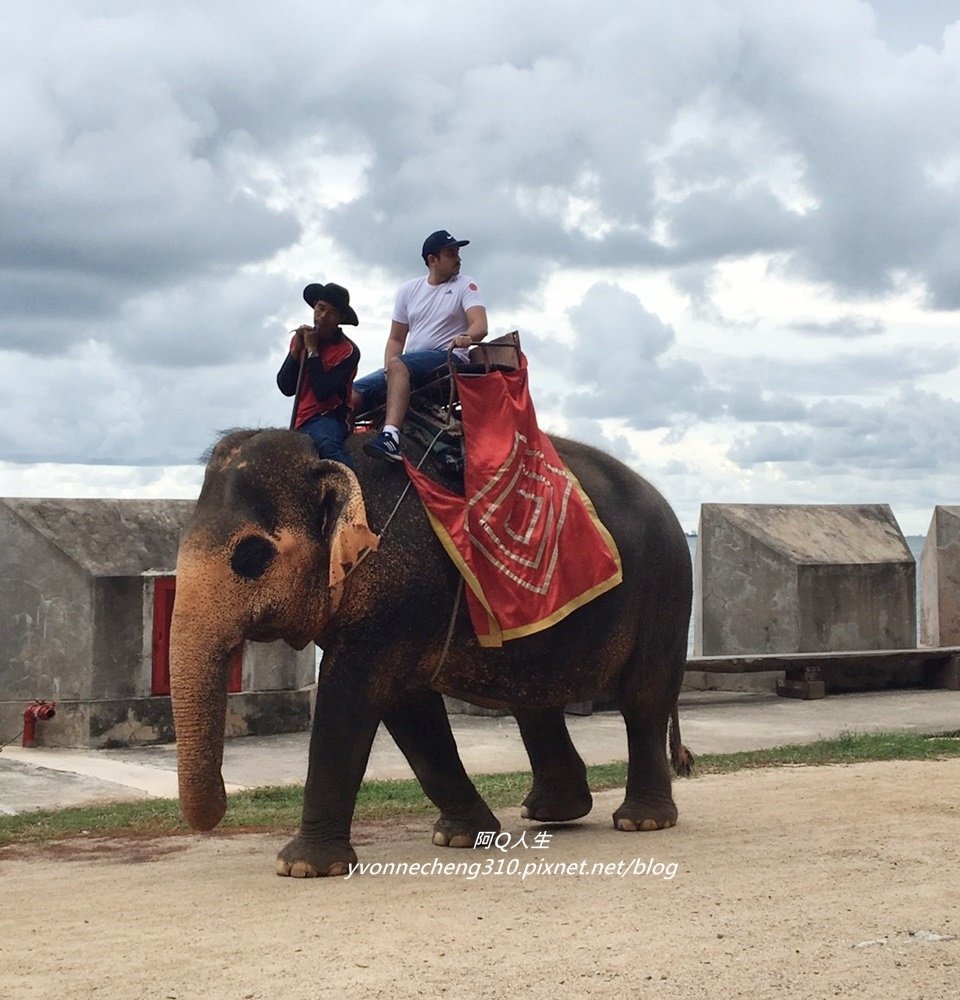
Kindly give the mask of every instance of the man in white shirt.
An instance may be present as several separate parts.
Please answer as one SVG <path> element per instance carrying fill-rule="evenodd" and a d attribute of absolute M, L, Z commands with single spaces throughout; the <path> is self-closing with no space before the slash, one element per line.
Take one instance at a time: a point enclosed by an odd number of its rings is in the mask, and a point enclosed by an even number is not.
<path fill-rule="evenodd" d="M 398 432 L 408 409 L 411 387 L 421 384 L 436 368 L 446 363 L 450 347 L 464 361 L 471 344 L 479 343 L 487 334 L 486 311 L 477 285 L 471 278 L 460 273 L 461 264 L 459 250 L 471 241 L 455 239 L 447 230 L 439 230 L 427 237 L 421 250 L 428 274 L 407 282 L 398 291 L 384 358 L 384 369 L 354 381 L 354 411 L 369 409 L 386 399 L 385 423 L 382 432 L 363 446 L 366 454 L 396 462 L 403 461 Z"/>

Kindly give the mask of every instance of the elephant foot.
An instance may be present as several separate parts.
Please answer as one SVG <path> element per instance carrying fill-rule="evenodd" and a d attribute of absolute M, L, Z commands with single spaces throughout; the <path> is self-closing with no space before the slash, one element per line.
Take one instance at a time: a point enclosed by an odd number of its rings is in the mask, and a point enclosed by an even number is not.
<path fill-rule="evenodd" d="M 457 848 L 471 848 L 475 845 L 478 834 L 482 832 L 498 833 L 501 828 L 500 822 L 481 799 L 475 806 L 463 813 L 456 816 L 442 813 L 434 825 L 434 829 L 432 841 L 435 846 Z"/>
<path fill-rule="evenodd" d="M 357 855 L 348 842 L 312 841 L 298 835 L 285 846 L 277 855 L 276 874 L 286 877 L 309 878 L 348 875 L 351 866 L 357 862 Z"/>
<path fill-rule="evenodd" d="M 585 781 L 575 789 L 552 788 L 535 785 L 521 805 L 521 817 L 540 822 L 562 822 L 576 820 L 586 815 L 591 811 L 593 803 L 589 788 Z"/>
<path fill-rule="evenodd" d="M 672 799 L 627 799 L 613 814 L 614 826 L 617 830 L 631 832 L 645 832 L 670 828 L 677 823 L 678 811 Z"/>

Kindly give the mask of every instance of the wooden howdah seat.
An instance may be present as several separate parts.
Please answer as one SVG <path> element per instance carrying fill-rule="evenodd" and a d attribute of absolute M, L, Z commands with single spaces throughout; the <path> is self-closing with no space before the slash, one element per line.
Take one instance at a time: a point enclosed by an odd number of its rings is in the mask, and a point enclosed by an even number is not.
<path fill-rule="evenodd" d="M 494 371 L 513 371 L 520 367 L 521 353 L 519 333 L 514 331 L 470 347 L 467 362 L 455 362 L 453 352 L 449 353 L 447 363 L 437 368 L 428 382 L 412 390 L 407 414 L 401 432 L 402 447 L 410 460 L 426 471 L 448 488 L 462 493 L 464 459 L 461 411 L 453 372 L 462 377 L 478 377 Z M 373 433 L 382 427 L 385 405 L 381 404 L 354 416 L 355 431 L 359 433 Z"/>

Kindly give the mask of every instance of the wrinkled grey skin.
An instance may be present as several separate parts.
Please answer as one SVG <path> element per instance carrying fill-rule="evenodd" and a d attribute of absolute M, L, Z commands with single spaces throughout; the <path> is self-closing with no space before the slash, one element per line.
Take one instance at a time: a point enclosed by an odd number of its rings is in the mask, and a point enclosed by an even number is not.
<path fill-rule="evenodd" d="M 687 542 L 671 509 L 651 486 L 615 459 L 588 446 L 556 438 L 555 447 L 590 497 L 620 550 L 624 581 L 549 629 L 487 650 L 477 645 L 463 600 L 443 668 L 433 682 L 454 606 L 458 573 L 435 537 L 412 488 L 375 551 L 349 577 L 335 610 L 328 585 L 329 553 L 357 481 L 342 465 L 318 459 L 306 435 L 269 430 L 228 434 L 213 451 L 194 516 L 182 538 L 171 646 L 171 681 L 178 745 L 181 806 L 190 825 L 203 831 L 218 824 L 226 807 L 221 773 L 229 653 L 243 638 L 267 641 L 282 637 L 299 649 L 314 638 L 325 651 L 318 688 L 300 832 L 278 856 L 278 873 L 297 876 L 343 874 L 357 858 L 349 842 L 353 809 L 377 726 L 383 720 L 440 815 L 433 830 L 436 845 L 472 846 L 476 832 L 500 827 L 462 768 L 446 715 L 441 692 L 489 707 L 506 707 L 515 715 L 530 759 L 534 781 L 522 807 L 525 817 L 548 822 L 578 819 L 592 808 L 584 765 L 568 736 L 562 706 L 603 696 L 616 702 L 626 722 L 629 768 L 625 799 L 613 816 L 618 830 L 652 830 L 672 826 L 677 818 L 665 749 L 668 720 L 676 704 L 684 669 L 691 602 L 691 568 Z M 365 457 L 356 438 L 350 443 L 371 529 L 380 532 L 408 479 L 400 468 Z"/>

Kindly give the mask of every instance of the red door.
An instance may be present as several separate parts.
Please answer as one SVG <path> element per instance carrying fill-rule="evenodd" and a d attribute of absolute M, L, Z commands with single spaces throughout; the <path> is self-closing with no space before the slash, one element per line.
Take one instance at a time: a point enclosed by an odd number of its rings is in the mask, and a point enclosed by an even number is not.
<path fill-rule="evenodd" d="M 176 580 L 174 576 L 156 578 L 154 591 L 152 654 L 152 695 L 170 695 L 169 650 L 170 628 L 174 604 Z M 242 690 L 242 671 L 243 643 L 232 652 L 228 680 L 228 692 L 234 693 Z"/>

